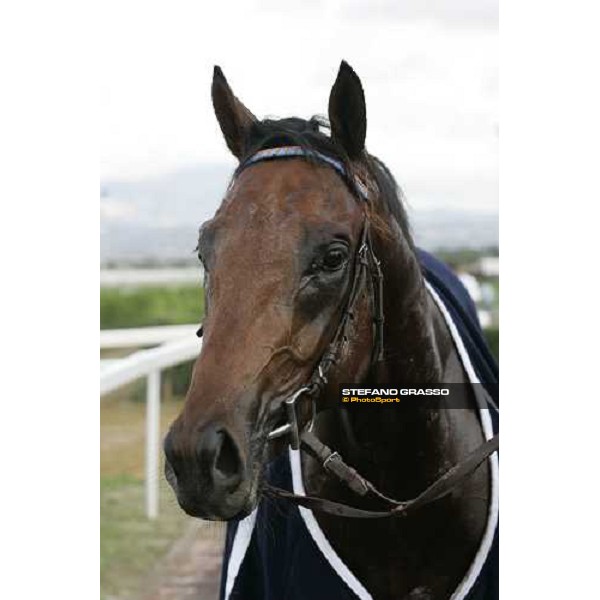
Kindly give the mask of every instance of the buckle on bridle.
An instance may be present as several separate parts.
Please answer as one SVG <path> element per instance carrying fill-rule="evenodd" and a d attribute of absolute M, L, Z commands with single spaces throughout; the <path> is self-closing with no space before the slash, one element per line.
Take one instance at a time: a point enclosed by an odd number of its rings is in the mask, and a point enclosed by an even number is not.
<path fill-rule="evenodd" d="M 311 388 L 308 386 L 304 386 L 284 401 L 288 422 L 278 427 L 269 433 L 267 437 L 268 440 L 276 439 L 285 435 L 290 435 L 290 445 L 294 450 L 298 450 L 300 446 L 300 436 L 299 425 L 296 410 L 296 400 L 305 393 L 309 392 Z M 312 401 L 312 414 L 311 419 L 307 427 L 309 431 L 312 429 L 314 422 L 316 409 L 314 399 Z"/>
<path fill-rule="evenodd" d="M 362 265 L 367 266 L 368 266 L 368 255 L 369 249 L 368 245 L 366 241 L 363 241 L 360 246 L 357 253 L 359 261 Z"/>

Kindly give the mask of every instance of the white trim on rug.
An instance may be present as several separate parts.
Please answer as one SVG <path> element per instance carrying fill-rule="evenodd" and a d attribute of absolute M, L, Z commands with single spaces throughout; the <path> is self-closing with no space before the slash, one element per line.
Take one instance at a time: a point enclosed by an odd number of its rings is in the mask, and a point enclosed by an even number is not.
<path fill-rule="evenodd" d="M 303 507 L 298 507 L 302 518 L 312 538 L 323 555 L 330 564 L 336 573 L 355 594 L 361 600 L 373 600 L 371 595 L 346 565 L 332 547 L 318 523 L 312 511 Z M 299 450 L 292 450 L 290 447 L 289 452 L 293 483 L 293 490 L 295 494 L 302 495 L 306 495 L 302 477 L 302 470 L 300 452 Z"/>
<path fill-rule="evenodd" d="M 257 509 L 256 509 L 239 523 L 235 534 L 231 552 L 227 566 L 225 594 L 225 600 L 228 600 L 231 594 L 242 563 L 250 543 L 257 515 Z"/>
<path fill-rule="evenodd" d="M 485 531 L 478 551 L 467 573 L 449 600 L 464 600 L 476 581 L 485 563 L 493 541 L 498 521 L 499 506 L 498 489 L 499 480 L 498 467 L 498 456 L 495 452 L 489 459 L 491 478 L 491 502 Z M 467 374 L 471 383 L 481 385 L 472 364 L 461 337 L 451 316 L 443 302 L 433 287 L 425 279 L 425 284 L 428 290 L 443 316 L 452 336 L 455 345 Z M 489 409 L 485 408 L 479 411 L 483 430 L 486 440 L 491 439 L 494 434 Z"/>

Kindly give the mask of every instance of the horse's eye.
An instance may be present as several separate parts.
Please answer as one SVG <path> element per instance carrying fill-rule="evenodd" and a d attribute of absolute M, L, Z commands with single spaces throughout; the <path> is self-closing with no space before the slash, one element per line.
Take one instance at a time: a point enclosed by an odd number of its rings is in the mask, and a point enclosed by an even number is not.
<path fill-rule="evenodd" d="M 341 268 L 345 264 L 347 257 L 347 253 L 345 249 L 340 247 L 338 247 L 329 250 L 323 258 L 322 262 L 322 266 L 324 270 L 329 271 L 335 271 Z"/>

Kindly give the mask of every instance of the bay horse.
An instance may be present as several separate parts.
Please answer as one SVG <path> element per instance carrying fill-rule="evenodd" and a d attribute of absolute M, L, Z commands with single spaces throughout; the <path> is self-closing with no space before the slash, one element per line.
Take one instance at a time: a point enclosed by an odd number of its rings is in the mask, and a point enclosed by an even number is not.
<path fill-rule="evenodd" d="M 205 317 L 202 325 L 203 347 L 195 365 L 184 406 L 165 439 L 165 473 L 184 512 L 199 518 L 229 521 L 221 598 L 352 598 L 397 599 L 494 598 L 498 582 L 475 585 L 497 543 L 497 459 L 488 410 L 477 401 L 475 387 L 481 378 L 467 358 L 446 306 L 425 276 L 435 263 L 414 246 L 401 192 L 383 162 L 365 151 L 366 103 L 361 82 L 352 68 L 343 61 L 330 95 L 328 118 L 257 119 L 233 93 L 220 68 L 215 66 L 212 88 L 213 106 L 226 144 L 240 162 L 216 215 L 199 229 L 198 253 L 205 270 Z M 411 385 L 463 384 L 470 391 L 465 407 L 451 410 L 443 404 L 407 410 L 348 410 L 340 404 L 339 386 L 346 382 L 369 388 Z M 327 569 L 344 580 L 337 588 Z M 402 503 L 391 498 L 415 498 Z"/>

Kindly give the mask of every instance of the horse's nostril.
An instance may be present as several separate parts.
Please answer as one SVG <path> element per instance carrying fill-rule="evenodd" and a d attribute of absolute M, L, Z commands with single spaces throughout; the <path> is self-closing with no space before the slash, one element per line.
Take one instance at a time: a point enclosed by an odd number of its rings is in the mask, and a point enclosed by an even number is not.
<path fill-rule="evenodd" d="M 223 431 L 219 432 L 221 440 L 214 466 L 216 472 L 228 479 L 234 477 L 239 477 L 241 473 L 241 463 L 237 449 L 231 437 L 226 432 Z"/>
<path fill-rule="evenodd" d="M 207 474 L 212 481 L 214 488 L 230 491 L 238 486 L 243 476 L 243 467 L 239 451 L 232 437 L 225 429 L 212 427 L 204 431 L 198 448 L 200 463 Z"/>
<path fill-rule="evenodd" d="M 213 467 L 213 475 L 216 484 L 220 483 L 225 487 L 229 489 L 237 487 L 242 479 L 242 462 L 236 445 L 231 436 L 225 431 L 219 431 L 220 442 L 218 446 L 217 453 Z"/>

